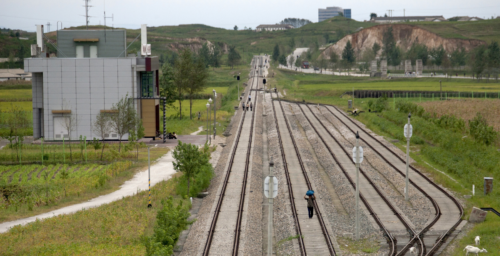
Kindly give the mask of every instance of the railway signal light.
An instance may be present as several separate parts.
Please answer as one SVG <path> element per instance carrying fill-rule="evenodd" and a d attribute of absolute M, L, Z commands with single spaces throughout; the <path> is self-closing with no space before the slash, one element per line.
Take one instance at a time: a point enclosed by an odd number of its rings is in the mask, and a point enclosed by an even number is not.
<path fill-rule="evenodd" d="M 356 208 L 355 229 L 355 240 L 359 240 L 360 236 L 359 214 L 359 166 L 363 159 L 363 151 L 361 146 L 357 146 L 359 145 L 359 132 L 357 132 L 356 135 L 356 144 L 354 148 L 353 149 L 353 161 L 355 162 L 356 166 Z"/>
<path fill-rule="evenodd" d="M 263 84 L 266 84 L 266 79 L 263 79 Z"/>

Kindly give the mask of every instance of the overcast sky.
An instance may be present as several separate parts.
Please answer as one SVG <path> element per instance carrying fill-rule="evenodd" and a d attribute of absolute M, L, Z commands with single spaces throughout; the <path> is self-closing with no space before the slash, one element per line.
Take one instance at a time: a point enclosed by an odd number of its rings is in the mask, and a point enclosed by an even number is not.
<path fill-rule="evenodd" d="M 357 0 L 345 1 L 307 0 L 185 0 L 178 1 L 165 0 L 93 0 L 89 2 L 93 7 L 89 8 L 90 24 L 104 24 L 103 12 L 105 6 L 107 17 L 114 13 L 114 21 L 107 20 L 107 25 L 130 28 L 140 28 L 140 24 L 146 24 L 152 26 L 187 24 L 199 23 L 221 28 L 232 29 L 236 24 L 239 28 L 248 27 L 254 28 L 260 24 L 275 24 L 288 17 L 303 18 L 318 22 L 318 8 L 324 8 L 328 6 L 335 6 L 352 9 L 352 18 L 359 21 L 368 20 L 370 13 L 375 12 L 381 17 L 390 9 L 394 10 L 392 16 L 402 16 L 404 8 L 406 16 L 413 15 L 442 15 L 446 18 L 457 16 L 477 16 L 482 18 L 500 15 L 500 1 L 496 0 L 446 0 L 397 1 L 381 0 L 377 1 Z M 50 30 L 55 30 L 58 21 L 62 22 L 64 27 L 85 25 L 85 17 L 84 0 L 1 0 L 0 17 L 0 27 L 35 31 L 35 24 L 44 24 L 51 23 Z"/>

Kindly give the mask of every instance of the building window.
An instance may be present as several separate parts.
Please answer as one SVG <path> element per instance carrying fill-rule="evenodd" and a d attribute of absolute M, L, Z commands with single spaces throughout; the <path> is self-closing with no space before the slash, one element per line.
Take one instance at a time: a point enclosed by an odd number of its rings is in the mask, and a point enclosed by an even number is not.
<path fill-rule="evenodd" d="M 153 72 L 141 72 L 141 96 L 144 97 L 154 97 L 154 87 Z"/>

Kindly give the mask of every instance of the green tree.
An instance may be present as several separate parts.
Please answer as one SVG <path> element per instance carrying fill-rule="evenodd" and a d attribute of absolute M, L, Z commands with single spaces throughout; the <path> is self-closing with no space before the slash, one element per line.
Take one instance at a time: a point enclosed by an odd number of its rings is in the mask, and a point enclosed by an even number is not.
<path fill-rule="evenodd" d="M 112 130 L 110 122 L 110 114 L 101 112 L 99 112 L 99 113 L 96 117 L 93 123 L 92 129 L 93 133 L 100 137 L 101 137 L 102 143 L 101 160 L 102 162 L 103 157 L 103 153 L 105 146 L 104 139 L 105 141 L 106 134 L 110 134 Z M 96 145 L 100 145 L 98 144 L 93 144 Z"/>
<path fill-rule="evenodd" d="M 343 61 L 349 69 L 353 64 L 354 64 L 356 59 L 355 58 L 354 50 L 352 47 L 350 40 L 346 43 L 346 45 L 342 53 L 342 57 Z"/>
<path fill-rule="evenodd" d="M 182 101 L 184 98 L 184 94 L 192 80 L 193 67 L 192 52 L 188 49 L 184 49 L 176 60 L 174 70 L 174 84 L 176 88 L 177 99 L 179 104 L 179 119 L 182 120 Z"/>
<path fill-rule="evenodd" d="M 202 60 L 206 68 L 207 67 L 208 67 L 210 63 L 210 51 L 207 43 L 204 43 L 202 47 L 199 51 L 198 54 L 198 58 Z"/>
<path fill-rule="evenodd" d="M 238 26 L 235 25 L 233 29 L 236 31 L 237 29 L 238 31 Z"/>
<path fill-rule="evenodd" d="M 183 173 L 184 178 L 187 180 L 187 193 L 189 196 L 191 181 L 200 170 L 205 166 L 209 165 L 210 154 L 209 150 L 200 150 L 196 145 L 185 143 L 180 142 L 176 147 L 173 152 L 173 156 L 175 160 L 173 163 L 174 169 Z M 209 147 L 206 143 L 204 147 Z"/>
<path fill-rule="evenodd" d="M 383 33 L 383 55 L 385 55 L 388 63 L 390 65 L 399 65 L 401 60 L 401 53 L 397 46 L 396 47 L 396 42 L 394 38 L 392 25 Z"/>
<path fill-rule="evenodd" d="M 214 44 L 213 48 L 213 52 L 211 56 L 211 60 L 210 62 L 213 68 L 214 69 L 221 66 L 221 61 L 222 53 L 219 46 L 216 44 Z"/>
<path fill-rule="evenodd" d="M 470 59 L 471 67 L 473 74 L 475 74 L 478 79 L 481 74 L 482 74 L 486 66 L 487 59 L 486 52 L 486 46 L 482 45 L 477 47 L 471 52 Z"/>
<path fill-rule="evenodd" d="M 239 53 L 236 49 L 236 46 L 231 46 L 229 47 L 228 60 L 228 65 L 232 67 L 230 68 L 233 69 L 234 65 L 238 65 L 240 63 L 241 57 Z"/>
<path fill-rule="evenodd" d="M 377 56 L 377 55 L 381 48 L 379 44 L 378 43 L 374 43 L 373 47 L 372 45 L 372 50 L 375 56 Z"/>
<path fill-rule="evenodd" d="M 410 59 L 412 63 L 412 65 L 415 65 L 417 59 L 422 59 L 422 62 L 424 66 L 425 64 L 426 66 L 429 53 L 428 52 L 427 46 L 414 42 L 410 48 L 406 53 L 406 59 Z"/>
<path fill-rule="evenodd" d="M 167 106 L 173 106 L 173 104 L 177 99 L 178 95 L 176 92 L 176 87 L 174 79 L 174 68 L 168 63 L 164 63 L 166 64 L 162 65 L 161 72 L 161 76 L 159 77 L 160 95 L 161 97 L 165 97 L 166 98 L 166 102 L 165 102 Z"/>
<path fill-rule="evenodd" d="M 285 54 L 284 56 L 283 54 L 279 56 L 278 60 L 279 64 L 286 66 L 287 64 L 287 60 L 285 56 Z"/>
<path fill-rule="evenodd" d="M 455 49 L 451 54 L 450 60 L 453 66 L 462 66 L 466 64 L 467 57 L 467 53 L 463 47 L 460 49 Z"/>
<path fill-rule="evenodd" d="M 280 51 L 279 46 L 280 45 L 276 44 L 273 51 L 272 58 L 274 61 L 278 61 L 279 55 L 280 57 Z"/>
<path fill-rule="evenodd" d="M 435 48 L 430 51 L 429 54 L 432 58 L 435 65 L 440 66 L 442 65 L 443 61 L 446 57 L 446 51 L 445 51 L 443 46 L 441 45 L 437 48 Z"/>
<path fill-rule="evenodd" d="M 330 53 L 330 62 L 332 66 L 332 67 L 338 63 L 339 59 L 339 57 L 335 51 L 331 50 Z"/>
<path fill-rule="evenodd" d="M 326 32 L 323 36 L 325 40 L 325 43 L 328 44 L 330 40 L 329 41 L 329 36 L 331 36 L 327 33 Z"/>
<path fill-rule="evenodd" d="M 205 66 L 204 62 L 200 59 L 199 58 L 196 62 L 192 64 L 193 68 L 192 69 L 192 73 L 190 76 L 190 82 L 187 84 L 186 91 L 189 97 L 190 103 L 190 119 L 194 118 L 193 117 L 192 112 L 193 96 L 198 93 L 204 90 L 205 86 L 206 86 L 206 82 L 209 75 Z"/>
<path fill-rule="evenodd" d="M 371 13 L 370 16 L 370 20 L 376 18 L 377 18 L 377 14 L 375 13 Z"/>
<path fill-rule="evenodd" d="M 294 37 L 291 37 L 289 41 L 289 45 L 292 51 L 294 50 L 295 46 L 295 41 Z"/>
<path fill-rule="evenodd" d="M 491 74 L 498 80 L 498 76 L 500 65 L 500 49 L 498 43 L 495 41 L 488 45 L 487 54 L 487 59 L 488 73 Z"/>
<path fill-rule="evenodd" d="M 488 145 L 494 144 L 496 141 L 498 136 L 498 132 L 495 131 L 493 127 L 488 125 L 486 118 L 482 117 L 481 113 L 479 112 L 478 112 L 475 117 L 471 120 L 468 121 L 469 125 L 469 131 L 470 135 L 476 139 L 476 140 Z"/>
<path fill-rule="evenodd" d="M 119 152 L 121 152 L 121 143 L 122 137 L 137 126 L 137 120 L 136 111 L 132 103 L 133 99 L 129 98 L 128 93 L 124 98 L 120 99 L 117 103 L 113 104 L 111 109 L 113 113 L 110 114 L 110 125 L 113 131 L 116 132 L 119 138 Z"/>

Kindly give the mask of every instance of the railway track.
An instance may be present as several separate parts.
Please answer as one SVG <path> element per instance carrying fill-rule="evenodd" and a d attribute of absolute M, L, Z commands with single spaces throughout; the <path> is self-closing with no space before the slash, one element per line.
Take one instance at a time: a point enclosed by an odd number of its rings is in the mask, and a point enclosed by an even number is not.
<path fill-rule="evenodd" d="M 400 251 L 398 255 L 404 255 L 411 245 L 419 239 L 424 242 L 422 247 L 420 247 L 420 255 L 434 255 L 445 241 L 460 223 L 463 215 L 463 208 L 457 200 L 442 188 L 420 172 L 417 169 L 410 165 L 411 170 L 410 174 L 410 183 L 425 196 L 430 200 L 434 208 L 434 219 L 412 238 L 408 244 Z M 332 115 L 348 128 L 352 133 L 356 128 L 361 134 L 361 140 L 402 176 L 407 177 L 403 171 L 406 167 L 406 161 L 378 140 L 373 137 L 372 135 L 349 118 L 341 111 L 334 106 L 322 105 Z M 426 235 L 431 228 L 438 231 L 438 233 Z M 450 217 L 457 217 L 456 221 L 450 220 Z M 443 234 L 439 234 L 440 230 L 444 230 Z M 433 241 L 432 236 L 438 237 Z M 442 215 L 446 215 L 446 218 L 441 218 Z"/>
<path fill-rule="evenodd" d="M 257 105 L 256 105 L 258 94 L 254 93 L 252 97 L 254 109 L 250 118 L 246 118 L 248 111 L 244 111 L 240 123 L 234 146 L 231 153 L 230 159 L 223 182 L 219 197 L 216 206 L 214 216 L 211 222 L 206 242 L 203 251 L 203 255 L 209 255 L 214 241 L 221 243 L 226 240 L 225 233 L 233 227 L 227 226 L 230 221 L 234 219 L 234 212 L 237 213 L 235 224 L 231 251 L 224 252 L 221 254 L 230 255 L 238 255 L 239 251 L 240 239 L 242 228 L 243 211 L 245 203 L 246 191 L 248 174 L 250 163 L 255 116 Z M 247 144 L 245 146 L 245 141 L 240 145 L 243 130 L 247 130 L 249 127 Z M 253 94 L 252 88 L 258 84 L 258 78 L 254 75 L 251 87 L 248 91 L 248 95 Z M 239 195 L 239 199 L 236 204 L 233 192 L 240 190 Z M 224 221 L 218 222 L 221 212 L 230 214 L 224 216 Z M 243 168 L 243 175 L 239 181 L 241 170 Z M 215 233 L 220 234 L 220 237 L 214 238 Z M 244 167 L 240 164 L 244 158 Z M 231 194 L 227 196 L 225 191 L 229 191 Z M 237 209 L 232 209 L 235 205 L 239 205 Z M 222 244 L 219 249 L 225 249 Z M 222 212 L 224 206 L 227 211 Z M 250 125 L 244 125 L 250 121 Z M 250 74 L 255 75 L 255 71 Z M 235 165 L 236 157 L 238 161 Z"/>
<path fill-rule="evenodd" d="M 314 202 L 314 207 L 320 228 L 324 239 L 323 243 L 318 244 L 317 237 L 314 237 L 318 232 L 310 221 L 307 226 L 306 224 L 305 232 L 302 231 L 301 222 L 306 222 L 306 220 L 299 218 L 297 209 L 295 203 L 293 187 L 292 183 L 295 183 L 295 187 L 301 185 L 294 182 L 300 177 L 292 176 L 288 164 L 283 141 L 279 127 L 279 122 L 275 104 L 275 102 L 271 102 L 274 115 L 274 118 L 277 131 L 279 144 L 288 188 L 293 217 L 296 229 L 298 235 L 299 247 L 301 255 L 319 255 L 324 255 L 328 252 L 331 255 L 337 255 L 334 246 L 320 210 L 315 199 Z M 298 161 L 303 178 L 309 191 L 313 189 L 300 154 L 295 141 L 292 135 L 290 127 L 285 113 L 280 101 L 279 102 L 280 110 L 283 114 L 282 116 L 286 125 L 289 136 L 293 145 L 293 150 L 289 149 L 289 151 L 294 151 Z M 322 251 L 322 247 L 326 242 L 327 251 Z M 304 234 L 307 234 L 305 241 L 304 239 Z M 297 198 L 301 197 L 299 192 Z"/>
<path fill-rule="evenodd" d="M 417 240 L 421 250 L 422 250 L 423 244 L 419 237 L 416 236 L 416 232 L 402 215 L 380 190 L 361 167 L 359 169 L 360 172 L 366 180 L 360 179 L 360 190 L 367 192 L 366 194 L 370 195 L 371 205 L 366 199 L 362 192 L 360 192 L 360 198 L 369 212 L 383 231 L 388 241 L 390 250 L 389 255 L 397 255 L 397 239 L 391 233 L 386 225 L 390 225 L 392 230 L 401 230 L 401 227 L 397 228 L 391 220 L 395 215 L 408 232 L 411 238 Z M 355 172 L 350 154 L 347 151 L 326 127 L 311 109 L 306 104 L 308 113 L 306 113 L 302 107 L 302 104 L 297 104 L 304 116 L 325 146 L 332 157 L 349 181 L 355 190 L 357 185 L 355 184 L 349 174 Z M 323 135 L 325 132 L 329 135 L 330 139 L 324 137 L 316 127 L 314 124 L 314 120 L 309 119 L 310 114 L 312 114 L 323 129 L 322 131 Z M 368 184 L 374 189 L 370 189 L 366 186 Z M 384 208 L 391 209 L 388 213 Z M 342 155 L 343 152 L 344 157 L 336 157 Z M 340 153 L 338 149 L 343 149 Z M 372 204 L 374 200 L 376 204 Z M 333 146 L 336 148 L 332 150 Z M 372 192 L 375 192 L 377 196 Z"/>

